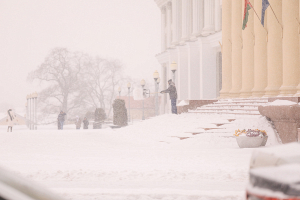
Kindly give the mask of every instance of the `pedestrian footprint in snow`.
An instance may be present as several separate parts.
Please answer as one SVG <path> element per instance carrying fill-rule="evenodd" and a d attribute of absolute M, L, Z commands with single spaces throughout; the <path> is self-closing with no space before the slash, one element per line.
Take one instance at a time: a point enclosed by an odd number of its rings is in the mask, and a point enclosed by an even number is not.
<path fill-rule="evenodd" d="M 62 110 L 58 116 L 57 121 L 58 119 L 58 128 L 59 130 L 63 130 L 64 120 L 65 122 L 65 118 L 66 112 L 65 114 Z"/>
<path fill-rule="evenodd" d="M 8 127 L 7 132 L 9 132 L 9 128 L 11 133 L 12 131 L 12 129 L 14 125 L 14 122 L 18 121 L 17 120 L 15 113 L 11 110 L 13 109 L 9 109 L 7 112 L 8 114 L 6 121 L 8 125 Z"/>
<path fill-rule="evenodd" d="M 81 120 L 78 115 L 77 117 L 76 115 L 75 126 L 76 124 L 76 129 L 80 129 L 81 127 Z"/>
<path fill-rule="evenodd" d="M 83 127 L 84 129 L 88 129 L 89 122 L 86 116 L 83 121 L 84 126 Z"/>

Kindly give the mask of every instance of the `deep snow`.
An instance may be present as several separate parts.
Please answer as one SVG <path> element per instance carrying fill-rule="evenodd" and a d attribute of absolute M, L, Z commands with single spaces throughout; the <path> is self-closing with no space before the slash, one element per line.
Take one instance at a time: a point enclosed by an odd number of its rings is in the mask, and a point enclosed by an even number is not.
<path fill-rule="evenodd" d="M 6 126 L 0 127 L 0 164 L 16 173 L 40 183 L 54 192 L 63 196 L 67 199 L 78 200 L 112 200 L 137 199 L 141 200 L 156 199 L 169 200 L 173 199 L 180 200 L 233 199 L 240 200 L 244 199 L 251 154 L 254 149 L 240 149 L 233 135 L 235 129 L 260 129 L 265 130 L 269 136 L 267 146 L 276 145 L 277 141 L 271 125 L 263 116 L 241 116 L 212 114 L 208 115 L 190 113 L 178 115 L 164 115 L 147 120 L 135 122 L 127 127 L 119 129 L 106 128 L 99 130 L 75 130 L 75 125 L 65 126 L 66 130 L 58 131 L 55 126 L 41 126 L 35 131 L 31 131 L 21 126 L 15 126 L 12 133 L 6 133 Z M 230 123 L 228 119 L 237 119 Z"/>

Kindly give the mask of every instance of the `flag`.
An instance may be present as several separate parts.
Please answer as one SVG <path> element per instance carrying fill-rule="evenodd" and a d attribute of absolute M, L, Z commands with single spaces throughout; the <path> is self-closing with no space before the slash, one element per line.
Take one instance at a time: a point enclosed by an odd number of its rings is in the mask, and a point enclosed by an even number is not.
<path fill-rule="evenodd" d="M 262 0 L 262 12 L 261 19 L 261 23 L 264 27 L 264 22 L 265 12 L 268 7 L 270 4 L 268 0 Z"/>
<path fill-rule="evenodd" d="M 244 16 L 243 20 L 243 24 L 242 29 L 244 30 L 247 26 L 248 19 L 249 13 L 249 11 L 252 7 L 251 2 L 250 4 L 249 0 L 245 0 Z"/>

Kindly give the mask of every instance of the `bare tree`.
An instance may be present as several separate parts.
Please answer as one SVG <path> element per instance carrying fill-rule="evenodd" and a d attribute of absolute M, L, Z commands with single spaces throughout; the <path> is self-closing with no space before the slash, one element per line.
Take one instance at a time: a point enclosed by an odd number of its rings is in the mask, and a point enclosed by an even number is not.
<path fill-rule="evenodd" d="M 86 103 L 95 108 L 100 107 L 106 111 L 108 116 L 110 116 L 112 108 L 112 104 L 114 99 L 116 95 L 116 90 L 119 85 L 119 83 L 122 79 L 122 67 L 121 63 L 117 60 L 108 60 L 97 57 L 95 58 L 90 58 L 82 74 L 83 86 L 85 93 L 88 97 L 86 100 Z"/>
<path fill-rule="evenodd" d="M 83 95 L 78 88 L 80 87 L 80 75 L 85 64 L 87 59 L 87 56 L 81 53 L 73 53 L 64 48 L 54 48 L 51 52 L 45 59 L 43 63 L 35 70 L 28 75 L 28 80 L 31 81 L 37 80 L 41 83 L 46 83 L 46 87 L 40 92 L 39 99 L 39 104 L 43 113 L 47 114 L 51 114 L 56 113 L 61 109 L 67 113 L 75 109 L 80 107 L 84 102 Z"/>

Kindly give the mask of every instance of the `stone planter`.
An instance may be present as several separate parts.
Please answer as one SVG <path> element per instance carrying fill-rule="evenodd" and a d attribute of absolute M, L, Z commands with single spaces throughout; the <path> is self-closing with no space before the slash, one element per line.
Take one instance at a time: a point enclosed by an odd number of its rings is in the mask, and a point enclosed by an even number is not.
<path fill-rule="evenodd" d="M 265 136 L 263 137 L 264 139 L 261 146 L 265 146 L 267 142 L 268 138 L 268 136 Z"/>
<path fill-rule="evenodd" d="M 256 148 L 261 146 L 265 146 L 268 138 L 268 136 L 264 137 L 260 136 L 256 137 L 239 136 L 235 138 L 237 142 L 239 147 L 242 148 Z"/>

